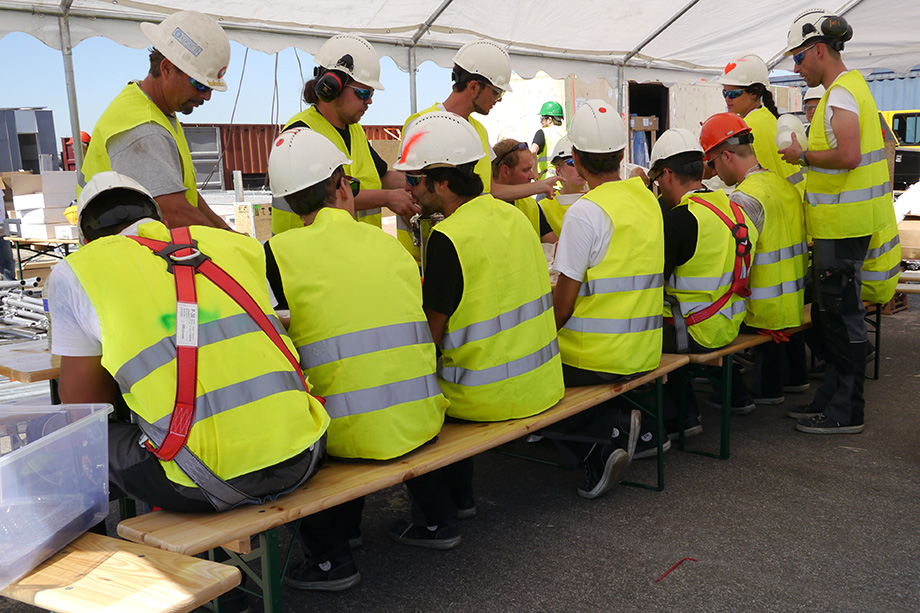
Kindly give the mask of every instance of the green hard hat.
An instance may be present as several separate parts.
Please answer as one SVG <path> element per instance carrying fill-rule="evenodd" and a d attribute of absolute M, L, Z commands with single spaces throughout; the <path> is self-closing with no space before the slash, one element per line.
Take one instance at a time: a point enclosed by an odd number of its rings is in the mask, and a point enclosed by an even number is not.
<path fill-rule="evenodd" d="M 544 116 L 563 117 L 563 111 L 562 107 L 558 102 L 552 101 L 548 101 L 543 104 L 541 108 L 540 115 Z"/>

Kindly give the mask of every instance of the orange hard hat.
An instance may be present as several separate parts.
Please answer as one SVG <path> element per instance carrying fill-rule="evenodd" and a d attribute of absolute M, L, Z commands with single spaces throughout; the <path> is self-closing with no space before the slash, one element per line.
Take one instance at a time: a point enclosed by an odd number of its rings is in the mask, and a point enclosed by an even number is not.
<path fill-rule="evenodd" d="M 724 142 L 731 144 L 748 144 L 754 141 L 751 133 L 751 129 L 738 114 L 727 112 L 723 112 L 714 115 L 703 122 L 700 135 L 700 144 L 705 152 L 706 160 L 708 160 L 710 151 Z M 739 135 L 747 135 L 747 137 L 738 139 Z"/>
<path fill-rule="evenodd" d="M 84 143 L 89 144 L 91 139 L 90 134 L 84 131 L 81 131 L 81 141 Z"/>

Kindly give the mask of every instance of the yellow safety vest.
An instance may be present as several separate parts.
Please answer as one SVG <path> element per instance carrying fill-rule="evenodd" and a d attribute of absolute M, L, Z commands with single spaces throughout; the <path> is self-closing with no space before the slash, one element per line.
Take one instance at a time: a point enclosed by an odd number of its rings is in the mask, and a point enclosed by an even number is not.
<path fill-rule="evenodd" d="M 541 236 L 540 231 L 540 209 L 538 204 L 535 199 L 531 197 L 520 199 L 514 201 L 513 205 L 525 215 L 530 222 L 539 238 Z"/>
<path fill-rule="evenodd" d="M 550 155 L 551 157 L 554 148 L 558 142 L 567 132 L 562 126 L 552 125 L 542 128 L 544 136 L 544 145 L 538 153 L 537 170 L 537 179 L 544 178 L 545 174 L 551 163 Z"/>
<path fill-rule="evenodd" d="M 165 129 L 175 141 L 182 168 L 186 200 L 196 208 L 198 204 L 198 196 L 195 171 L 190 152 L 181 124 L 177 121 L 175 127 L 163 113 L 140 88 L 138 83 L 134 82 L 128 84 L 112 102 L 96 123 L 84 163 L 78 178 L 77 196 L 96 173 L 111 170 L 111 161 L 108 154 L 107 143 L 114 136 L 146 123 L 154 123 Z"/>
<path fill-rule="evenodd" d="M 470 115 L 467 119 L 474 128 L 482 141 L 485 156 L 478 161 L 474 168 L 475 173 L 483 180 L 483 193 L 491 193 L 491 149 L 486 128 L 477 120 Z M 397 237 L 400 242 L 415 259 L 417 263 L 421 264 L 420 247 L 413 244 L 412 230 L 402 217 L 397 216 Z M 406 126 L 418 117 L 425 114 L 438 111 L 445 111 L 442 103 L 436 103 L 431 107 L 410 116 L 404 124 L 402 133 L 405 133 Z"/>
<path fill-rule="evenodd" d="M 901 246 L 893 207 L 891 206 L 889 224 L 883 230 L 873 233 L 871 237 L 866 258 L 861 269 L 861 299 L 867 302 L 882 304 L 889 302 L 894 296 L 900 272 L 901 256 Z"/>
<path fill-rule="evenodd" d="M 564 215 L 570 206 L 580 198 L 583 194 L 558 194 L 553 198 L 545 198 L 541 200 L 539 204 L 548 222 L 557 236 L 561 236 Z"/>
<path fill-rule="evenodd" d="M 463 294 L 457 309 L 449 318 L 440 346 L 442 358 L 438 373 L 442 388 L 450 403 L 448 415 L 472 421 L 497 421 L 534 415 L 550 407 L 564 395 L 564 388 L 556 334 L 548 271 L 540 244 L 523 215 L 490 195 L 482 195 L 463 204 L 452 214 L 432 229 L 447 236 L 456 250 L 463 275 Z"/>
<path fill-rule="evenodd" d="M 842 87 L 852 94 L 859 108 L 860 142 L 861 160 L 857 168 L 850 170 L 836 170 L 809 166 L 806 180 L 805 215 L 808 234 L 819 239 L 835 239 L 868 236 L 885 229 L 891 224 L 893 203 L 884 143 L 877 108 L 867 84 L 858 71 L 849 71 L 838 76 L 818 104 L 809 135 L 809 150 L 822 151 L 830 149 L 825 129 L 825 114 L 829 92 L 836 87 Z"/>
<path fill-rule="evenodd" d="M 274 466 L 303 452 L 321 437 L 330 421 L 320 402 L 305 392 L 298 374 L 272 341 L 233 300 L 202 275 L 197 275 L 198 321 L 198 355 L 196 416 L 187 441 L 187 448 L 221 479 L 226 480 Z M 167 271 L 165 260 L 124 235 L 97 239 L 69 256 L 67 260 L 90 299 L 99 317 L 102 340 L 102 365 L 115 378 L 126 401 L 144 431 L 167 432 L 176 397 L 176 293 L 174 276 Z M 192 239 L 198 241 L 199 249 L 233 277 L 249 293 L 282 336 L 292 353 L 296 350 L 270 305 L 266 288 L 264 254 L 260 244 L 251 238 L 204 226 L 191 226 Z M 174 461 L 160 462 L 169 481 L 188 487 L 197 487 Z M 159 222 L 140 225 L 139 236 L 170 242 L 170 232 Z"/>
<path fill-rule="evenodd" d="M 405 454 L 435 437 L 441 428 L 448 402 L 441 392 L 436 375 L 436 353 L 422 305 L 420 278 L 413 260 L 393 238 L 363 224 L 356 223 L 346 211 L 322 207 L 311 225 L 273 237 L 269 242 L 278 266 L 291 313 L 290 334 L 299 353 L 301 364 L 317 394 L 326 399 L 325 407 L 332 419 L 328 432 L 327 449 L 332 456 L 384 460 Z"/>
<path fill-rule="evenodd" d="M 758 163 L 763 167 L 776 173 L 798 188 L 800 195 L 804 192 L 805 180 L 805 174 L 804 169 L 796 164 L 791 164 L 787 162 L 780 156 L 776 145 L 777 125 L 777 118 L 765 107 L 761 107 L 750 112 L 744 119 L 752 131 L 754 138 L 753 147 Z"/>
<path fill-rule="evenodd" d="M 588 192 L 583 198 L 598 205 L 611 219 L 614 230 L 605 258 L 596 266 L 588 268 L 576 299 L 573 314 L 557 334 L 563 363 L 580 369 L 625 375 L 656 369 L 660 361 L 662 342 L 664 245 L 663 220 L 658 202 L 639 177 L 624 181 L 607 182 Z"/>
<path fill-rule="evenodd" d="M 732 283 L 736 254 L 736 243 L 727 225 L 714 213 L 701 204 L 691 201 L 691 197 L 703 199 L 716 206 L 730 219 L 734 219 L 728 197 L 720 190 L 715 192 L 685 194 L 678 206 L 687 206 L 697 221 L 698 229 L 695 253 L 688 262 L 676 267 L 671 277 L 666 281 L 665 292 L 677 298 L 681 312 L 684 317 L 703 310 L 719 300 L 729 289 Z M 690 335 L 698 344 L 708 348 L 720 348 L 736 338 L 746 313 L 745 299 L 733 293 L 725 305 L 718 313 L 701 322 L 688 326 Z M 744 218 L 752 245 L 756 245 L 758 233 L 745 212 Z M 671 308 L 665 305 L 665 316 L 671 316 Z M 756 248 L 752 254 L 756 258 Z"/>
<path fill-rule="evenodd" d="M 754 198 L 762 205 L 764 212 L 763 228 L 757 240 L 751 268 L 749 286 L 752 294 L 747 298 L 747 312 L 744 321 L 748 326 L 770 330 L 780 330 L 801 325 L 803 316 L 805 275 L 807 266 L 807 248 L 802 201 L 797 189 L 772 171 L 762 171 L 749 174 L 739 185 L 737 190 Z"/>
<path fill-rule="evenodd" d="M 348 126 L 351 148 L 347 147 L 340 133 L 313 105 L 294 116 L 283 126 L 285 131 L 292 124 L 299 121 L 305 123 L 308 127 L 329 139 L 352 163 L 343 167 L 346 174 L 361 180 L 361 190 L 378 190 L 382 188 L 382 183 L 376 167 L 364 129 L 357 122 Z M 275 199 L 272 211 L 272 231 L 275 236 L 289 229 L 304 227 L 303 222 L 299 215 L 290 210 L 284 199 Z M 382 213 L 380 208 L 356 211 L 356 219 L 379 228 L 382 226 Z"/>

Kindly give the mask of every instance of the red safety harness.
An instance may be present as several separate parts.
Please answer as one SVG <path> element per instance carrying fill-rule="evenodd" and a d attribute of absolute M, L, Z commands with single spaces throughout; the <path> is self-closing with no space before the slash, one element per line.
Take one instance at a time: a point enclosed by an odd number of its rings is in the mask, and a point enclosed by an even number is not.
<path fill-rule="evenodd" d="M 158 448 L 147 439 L 145 447 L 158 458 L 165 461 L 171 461 L 185 445 L 194 419 L 197 395 L 198 339 L 198 310 L 195 275 L 201 274 L 235 301 L 269 337 L 292 365 L 300 378 L 305 390 L 309 390 L 298 360 L 283 341 L 281 336 L 255 301 L 243 287 L 208 257 L 197 249 L 197 242 L 191 239 L 189 227 L 171 229 L 172 242 L 167 242 L 134 236 L 129 237 L 166 260 L 168 271 L 174 275 L 177 299 L 176 326 L 177 354 L 176 358 L 177 378 L 175 405 L 171 416 L 168 434 Z"/>
<path fill-rule="evenodd" d="M 706 207 L 718 216 L 729 228 L 736 244 L 734 268 L 732 282 L 728 291 L 708 307 L 691 315 L 686 318 L 687 325 L 693 325 L 704 321 L 721 310 L 731 297 L 732 293 L 745 298 L 751 294 L 747 277 L 742 277 L 742 272 L 745 267 L 750 271 L 752 246 L 749 238 L 749 234 L 741 208 L 735 203 L 730 201 L 731 209 L 735 217 L 734 222 L 716 206 L 701 198 L 693 197 L 689 199 Z"/>

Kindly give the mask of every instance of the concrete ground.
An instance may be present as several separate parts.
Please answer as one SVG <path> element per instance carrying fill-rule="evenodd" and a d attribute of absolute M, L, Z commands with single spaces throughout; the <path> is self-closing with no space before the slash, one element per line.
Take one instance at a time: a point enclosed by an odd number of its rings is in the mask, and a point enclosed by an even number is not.
<path fill-rule="evenodd" d="M 666 489 L 661 493 L 622 486 L 595 502 L 576 496 L 581 474 L 492 452 L 476 457 L 478 518 L 462 522 L 463 543 L 453 551 L 439 552 L 396 545 L 386 537 L 386 524 L 407 514 L 408 504 L 403 487 L 392 488 L 369 497 L 363 527 L 365 546 L 354 554 L 363 579 L 354 589 L 337 595 L 284 590 L 285 611 L 588 611 L 603 610 L 772 611 L 913 611 L 920 608 L 920 536 L 916 514 L 920 508 L 920 359 L 915 352 L 920 331 L 920 308 L 884 317 L 881 380 L 866 382 L 866 430 L 861 435 L 821 436 L 797 433 L 783 406 L 759 407 L 754 413 L 732 420 L 732 459 L 721 461 L 671 450 L 666 456 Z M 703 408 L 705 434 L 689 441 L 694 447 L 715 450 L 718 444 L 717 412 Z M 629 467 L 628 479 L 654 480 L 654 460 L 640 460 Z M 551 448 L 518 442 L 513 450 L 553 457 Z M 32 608 L 0 598 L 0 612 L 26 611 Z M 787 397 L 787 402 L 807 402 L 813 390 Z M 675 562 L 688 560 L 656 582 Z"/>

